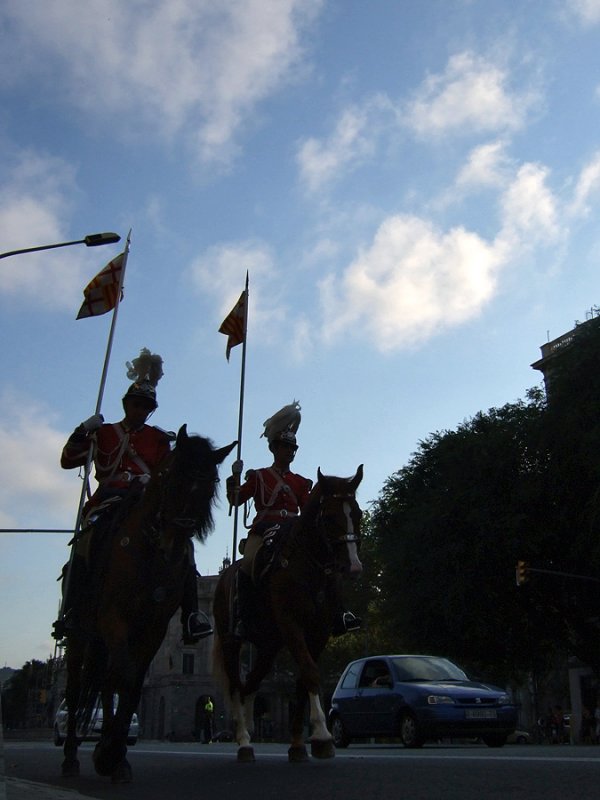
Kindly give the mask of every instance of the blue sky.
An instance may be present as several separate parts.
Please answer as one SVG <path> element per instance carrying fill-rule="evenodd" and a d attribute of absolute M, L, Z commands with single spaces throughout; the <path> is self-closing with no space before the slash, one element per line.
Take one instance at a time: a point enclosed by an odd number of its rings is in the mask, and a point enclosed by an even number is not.
<path fill-rule="evenodd" d="M 303 405 L 296 469 L 310 478 L 322 471 L 346 476 L 365 463 L 359 499 L 365 508 L 429 433 L 455 427 L 478 411 L 516 400 L 541 381 L 529 365 L 539 357 L 539 346 L 584 320 L 595 305 L 600 242 L 596 221 L 600 204 L 600 0 L 368 0 L 53 0 L 5 0 L 0 9 L 0 251 L 82 238 L 87 232 L 132 230 L 132 243 L 103 405 L 106 419 L 120 419 L 127 362 L 146 346 L 165 359 L 155 424 L 175 430 L 183 423 L 221 445 L 236 439 L 241 347 L 225 361 L 225 338 L 216 331 L 251 275 L 243 454 L 247 467 L 269 463 L 261 423 L 295 398 Z M 69 528 L 74 522 L 81 481 L 59 467 L 59 450 L 73 427 L 94 411 L 111 315 L 75 321 L 83 287 L 120 249 L 120 244 L 102 248 L 73 247 L 0 260 L 0 330 L 3 342 L 0 393 L 0 528 Z M 68 555 L 66 534 L 0 534 L 0 666 L 51 655 L 50 627 L 60 599 L 56 577 Z M 232 542 L 232 523 L 222 500 L 214 534 L 196 553 L 200 573 L 215 573 Z"/>

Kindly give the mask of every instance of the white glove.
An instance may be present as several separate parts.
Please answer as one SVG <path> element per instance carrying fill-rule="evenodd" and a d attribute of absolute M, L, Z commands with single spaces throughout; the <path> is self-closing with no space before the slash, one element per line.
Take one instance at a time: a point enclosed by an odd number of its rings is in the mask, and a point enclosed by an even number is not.
<path fill-rule="evenodd" d="M 243 465 L 243 460 L 239 459 L 239 460 L 234 461 L 232 465 L 232 474 L 235 475 L 239 476 L 242 472 L 244 464 Z"/>
<path fill-rule="evenodd" d="M 104 421 L 104 417 L 100 414 L 95 414 L 90 417 L 81 423 L 85 430 L 90 433 L 100 428 Z"/>

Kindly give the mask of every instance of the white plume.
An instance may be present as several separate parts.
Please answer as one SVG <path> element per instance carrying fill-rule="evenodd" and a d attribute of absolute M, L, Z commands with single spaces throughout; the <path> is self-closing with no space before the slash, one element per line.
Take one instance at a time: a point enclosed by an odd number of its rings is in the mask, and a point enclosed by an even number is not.
<path fill-rule="evenodd" d="M 138 383 L 149 382 L 154 388 L 164 374 L 162 369 L 163 361 L 161 356 L 157 354 L 152 354 L 150 350 L 146 348 L 142 348 L 140 355 L 131 362 L 126 362 L 128 379 Z"/>

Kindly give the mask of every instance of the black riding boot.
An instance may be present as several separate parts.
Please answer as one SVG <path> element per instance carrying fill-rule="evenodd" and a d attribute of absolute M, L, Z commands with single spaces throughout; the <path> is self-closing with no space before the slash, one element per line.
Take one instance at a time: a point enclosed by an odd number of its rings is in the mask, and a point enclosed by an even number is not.
<path fill-rule="evenodd" d="M 65 638 L 69 633 L 81 627 L 81 606 L 84 590 L 88 583 L 88 571 L 84 557 L 74 554 L 70 564 L 70 573 L 69 569 L 69 563 L 65 564 L 62 571 L 62 581 L 63 601 L 62 605 L 63 615 L 53 623 L 52 637 L 58 640 Z"/>
<path fill-rule="evenodd" d="M 255 589 L 252 580 L 248 574 L 238 569 L 236 575 L 236 582 L 234 602 L 234 608 L 233 633 L 236 638 L 247 639 L 252 635 L 252 623 L 254 615 L 256 603 Z"/>
<path fill-rule="evenodd" d="M 196 575 L 195 565 L 190 565 L 185 578 L 183 596 L 181 606 L 181 620 L 183 631 L 183 642 L 187 645 L 191 645 L 196 644 L 199 640 L 213 634 L 213 629 L 208 618 L 204 613 L 199 611 L 198 605 Z"/>

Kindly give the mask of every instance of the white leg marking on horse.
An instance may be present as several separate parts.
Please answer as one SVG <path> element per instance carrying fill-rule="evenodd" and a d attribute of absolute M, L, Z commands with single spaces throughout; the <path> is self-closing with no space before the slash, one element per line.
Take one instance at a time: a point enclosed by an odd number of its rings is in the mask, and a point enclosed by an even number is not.
<path fill-rule="evenodd" d="M 322 709 L 318 694 L 309 693 L 310 709 L 310 719 L 312 730 L 311 739 L 319 741 L 328 741 L 333 738 L 327 728 L 325 715 Z"/>
<path fill-rule="evenodd" d="M 240 747 L 247 747 L 250 743 L 250 735 L 247 728 L 244 710 L 244 706 L 242 705 L 239 692 L 235 692 L 231 699 L 231 706 L 232 714 L 236 724 L 236 729 L 235 733 L 237 742 Z"/>
<path fill-rule="evenodd" d="M 350 573 L 357 576 L 361 574 L 363 570 L 363 566 L 358 556 L 358 554 L 356 542 L 348 542 L 347 545 L 348 549 L 348 553 L 350 561 Z"/>

